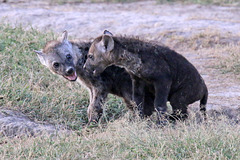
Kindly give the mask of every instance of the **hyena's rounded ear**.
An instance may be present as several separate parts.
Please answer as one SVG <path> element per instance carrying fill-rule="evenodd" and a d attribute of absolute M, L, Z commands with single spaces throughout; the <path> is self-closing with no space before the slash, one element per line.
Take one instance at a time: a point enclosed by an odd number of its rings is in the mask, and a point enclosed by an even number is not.
<path fill-rule="evenodd" d="M 102 41 L 101 41 L 105 51 L 108 52 L 112 51 L 114 47 L 114 41 L 112 35 L 109 31 L 105 30 L 103 36 L 102 37 Z"/>
<path fill-rule="evenodd" d="M 61 41 L 63 43 L 68 41 L 68 33 L 66 29 L 62 34 Z"/>
<path fill-rule="evenodd" d="M 43 65 L 47 66 L 46 63 L 44 56 L 45 58 L 45 56 L 43 52 L 42 51 L 38 51 L 34 50 L 35 53 L 37 53 L 37 55 L 40 61 Z"/>
<path fill-rule="evenodd" d="M 113 34 L 107 30 L 104 30 L 103 35 L 113 36 Z"/>

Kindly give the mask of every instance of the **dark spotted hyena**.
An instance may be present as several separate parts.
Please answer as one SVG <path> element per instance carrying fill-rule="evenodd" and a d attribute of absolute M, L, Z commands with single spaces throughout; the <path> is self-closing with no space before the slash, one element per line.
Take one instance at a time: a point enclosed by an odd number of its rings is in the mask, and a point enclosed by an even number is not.
<path fill-rule="evenodd" d="M 196 101 L 200 100 L 200 109 L 205 115 L 208 91 L 204 81 L 194 66 L 185 58 L 183 56 L 168 48 L 151 43 L 132 38 L 120 37 L 114 37 L 109 31 L 104 31 L 103 35 L 95 39 L 90 48 L 87 60 L 84 67 L 85 68 L 96 76 L 103 72 L 107 66 L 114 65 L 124 67 L 134 80 L 134 99 L 138 104 L 143 102 L 144 88 L 146 83 L 153 85 L 152 91 L 155 95 L 154 106 L 158 113 L 165 113 L 167 109 L 166 102 L 169 101 L 173 109 L 174 118 L 178 118 L 185 119 L 187 116 L 187 106 Z M 180 110 L 181 114 L 178 114 Z"/>
<path fill-rule="evenodd" d="M 89 122 L 93 121 L 97 121 L 101 117 L 102 111 L 102 106 L 106 98 L 109 93 L 116 95 L 123 98 L 128 108 L 133 109 L 134 105 L 132 101 L 132 82 L 129 74 L 125 70 L 125 69 L 114 66 L 109 67 L 102 73 L 96 77 L 82 69 L 86 59 L 86 57 L 90 46 L 90 42 L 80 42 L 68 41 L 67 35 L 67 31 L 65 31 L 60 41 L 55 40 L 47 42 L 43 50 L 41 51 L 34 51 L 37 53 L 40 60 L 42 64 L 49 68 L 52 72 L 56 74 L 61 75 L 69 81 L 73 81 L 77 80 L 87 88 L 89 92 L 90 98 L 90 103 L 88 109 L 88 114 Z M 144 116 L 150 116 L 154 110 L 153 103 L 154 99 L 154 95 L 146 90 L 146 107 L 144 107 Z"/>

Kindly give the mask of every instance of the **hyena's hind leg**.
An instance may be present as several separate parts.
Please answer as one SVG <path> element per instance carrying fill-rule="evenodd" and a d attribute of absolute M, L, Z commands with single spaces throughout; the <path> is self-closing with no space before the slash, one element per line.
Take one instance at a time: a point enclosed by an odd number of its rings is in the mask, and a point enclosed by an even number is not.
<path fill-rule="evenodd" d="M 92 92 L 92 98 L 90 104 L 89 103 L 87 114 L 88 112 L 88 121 L 91 122 L 98 122 L 102 115 L 103 111 L 102 106 L 103 108 L 104 103 L 106 100 L 107 96 L 107 92 L 104 92 L 104 91 L 100 89 L 95 88 L 91 90 Z"/>
<path fill-rule="evenodd" d="M 185 95 L 185 90 L 188 91 L 185 89 L 181 89 L 183 90 L 180 90 L 176 92 L 171 96 L 170 100 L 169 100 L 172 107 L 173 112 L 169 117 L 170 120 L 174 122 L 174 121 L 178 120 L 182 120 L 182 121 L 186 119 L 187 117 L 188 119 L 188 113 L 187 108 L 189 103 L 188 100 L 189 98 L 186 93 Z"/>
<path fill-rule="evenodd" d="M 188 91 L 190 91 L 193 89 L 189 86 L 177 91 L 177 92 L 172 95 L 170 99 L 170 103 L 172 107 L 173 110 L 172 119 L 170 118 L 172 120 L 186 120 L 184 119 L 188 118 L 188 113 L 187 109 L 188 105 L 196 101 L 200 100 L 200 111 L 201 111 L 203 115 L 205 120 L 206 120 L 206 106 L 208 95 L 207 89 L 204 93 L 204 95 L 202 91 L 200 94 L 191 93 Z"/>
<path fill-rule="evenodd" d="M 206 110 L 206 106 L 208 98 L 208 91 L 206 88 L 206 91 L 203 97 L 200 101 L 200 110 L 202 113 L 204 117 L 204 120 L 207 120 Z"/>

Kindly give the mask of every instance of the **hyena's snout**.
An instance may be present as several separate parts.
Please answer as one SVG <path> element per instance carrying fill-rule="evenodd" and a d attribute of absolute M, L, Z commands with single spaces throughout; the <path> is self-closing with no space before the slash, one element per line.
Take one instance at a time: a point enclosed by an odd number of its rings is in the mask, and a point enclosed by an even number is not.
<path fill-rule="evenodd" d="M 66 69 L 66 74 L 68 75 L 72 75 L 75 71 L 76 70 L 72 67 L 70 67 Z"/>
<path fill-rule="evenodd" d="M 85 63 L 83 67 L 84 70 L 91 73 L 93 72 L 93 69 L 89 64 Z"/>
<path fill-rule="evenodd" d="M 67 67 L 65 70 L 65 74 L 63 76 L 67 79 L 71 81 L 75 81 L 77 79 L 77 75 L 76 70 L 74 67 L 70 66 L 71 67 Z"/>
<path fill-rule="evenodd" d="M 94 73 L 96 73 L 97 68 L 94 67 L 90 65 L 86 65 L 86 63 L 83 68 L 84 68 L 85 71 L 94 75 L 94 76 L 98 76 Z"/>

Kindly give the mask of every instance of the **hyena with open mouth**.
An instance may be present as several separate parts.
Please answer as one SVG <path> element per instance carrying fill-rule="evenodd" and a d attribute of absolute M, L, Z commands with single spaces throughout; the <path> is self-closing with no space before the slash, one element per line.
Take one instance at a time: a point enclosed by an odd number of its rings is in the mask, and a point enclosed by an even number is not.
<path fill-rule="evenodd" d="M 88 89 L 90 97 L 90 103 L 88 107 L 88 116 L 89 122 L 97 122 L 102 114 L 102 107 L 109 93 L 122 97 L 128 108 L 132 110 L 134 109 L 135 104 L 132 100 L 132 81 L 129 74 L 122 68 L 115 66 L 111 66 L 107 68 L 104 72 L 97 76 L 93 76 L 93 74 L 85 71 L 83 68 L 83 66 L 87 58 L 87 54 L 90 46 L 90 42 L 81 42 L 69 41 L 67 31 L 65 31 L 62 36 L 60 41 L 55 40 L 47 42 L 43 50 L 41 51 L 34 51 L 36 52 L 41 63 L 47 67 L 51 71 L 56 74 L 60 75 L 70 81 L 76 81 L 76 80 L 82 84 Z M 150 116 L 154 109 L 153 107 L 154 95 L 148 91 L 148 88 L 145 89 L 146 94 L 146 98 L 144 108 L 144 116 Z"/>
<path fill-rule="evenodd" d="M 194 66 L 185 58 L 183 56 L 168 48 L 163 46 L 133 38 L 121 37 L 115 37 L 108 31 L 104 31 L 104 34 L 94 40 L 90 47 L 87 60 L 84 66 L 84 68 L 96 76 L 100 74 L 109 66 L 114 65 L 126 68 L 126 70 L 132 77 L 134 81 L 133 92 L 134 101 L 141 107 L 140 110 L 143 109 L 139 104 L 143 103 L 145 94 L 144 89 L 146 84 L 155 86 L 152 89 L 152 93 L 155 94 L 154 105 L 155 109 L 160 117 L 166 117 L 165 112 L 166 114 L 167 106 L 166 104 L 169 100 L 173 109 L 173 113 L 171 118 L 184 120 L 188 116 L 187 109 L 188 105 L 196 101 L 200 100 L 200 108 L 206 119 L 206 106 L 208 95 L 208 91 L 204 81 Z"/>

